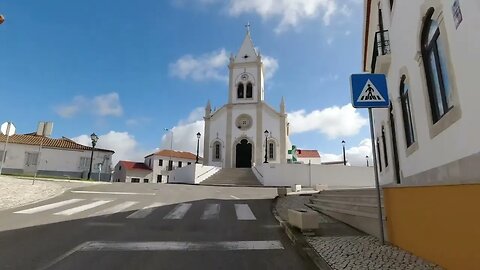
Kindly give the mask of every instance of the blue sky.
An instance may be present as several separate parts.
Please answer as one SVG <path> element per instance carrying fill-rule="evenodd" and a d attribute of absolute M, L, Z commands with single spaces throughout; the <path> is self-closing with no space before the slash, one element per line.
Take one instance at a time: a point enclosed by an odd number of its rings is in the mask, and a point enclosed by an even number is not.
<path fill-rule="evenodd" d="M 166 143 L 164 128 L 174 128 L 174 142 L 178 149 L 194 150 L 196 129 L 201 129 L 202 108 L 210 98 L 213 107 L 220 107 L 227 101 L 226 60 L 231 52 L 236 53 L 244 37 L 246 22 L 250 22 L 253 42 L 269 62 L 266 66 L 271 76 L 266 82 L 266 101 L 277 109 L 283 95 L 294 131 L 290 140 L 300 147 L 318 149 L 326 159 L 335 159 L 341 151 L 341 140 L 346 140 L 352 161 L 370 151 L 364 139 L 369 137 L 366 111 L 350 108 L 349 74 L 361 72 L 361 49 L 363 2 L 358 0 L 282 0 L 276 1 L 254 0 L 179 0 L 157 1 L 94 0 L 74 1 L 48 0 L 5 0 L 0 5 L 0 12 L 7 19 L 0 27 L 0 92 L 2 96 L 1 121 L 14 121 L 19 134 L 34 131 L 38 121 L 54 121 L 54 137 L 66 136 L 84 143 L 89 142 L 85 135 L 95 132 L 101 135 L 99 145 L 117 150 L 117 159 L 137 159 Z"/>

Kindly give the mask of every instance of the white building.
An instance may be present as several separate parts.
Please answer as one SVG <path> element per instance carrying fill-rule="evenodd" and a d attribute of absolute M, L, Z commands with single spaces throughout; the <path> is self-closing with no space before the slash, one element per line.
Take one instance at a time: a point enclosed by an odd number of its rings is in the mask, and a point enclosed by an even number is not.
<path fill-rule="evenodd" d="M 216 111 L 212 111 L 209 101 L 205 109 L 204 156 L 205 164 L 226 168 L 235 168 L 250 167 L 255 164 L 259 164 L 264 161 L 265 153 L 265 142 L 268 147 L 267 159 L 271 163 L 287 163 L 287 150 L 290 144 L 288 136 L 288 122 L 283 98 L 278 112 L 264 102 L 264 74 L 262 57 L 255 49 L 248 29 L 244 40 L 236 56 L 230 56 L 229 72 L 228 103 Z M 266 140 L 265 131 L 268 131 Z"/>
<path fill-rule="evenodd" d="M 297 161 L 306 164 L 321 164 L 321 158 L 319 152 L 316 150 L 311 150 L 297 149 Z"/>
<path fill-rule="evenodd" d="M 363 47 L 363 68 L 366 72 L 386 74 L 391 104 L 389 109 L 374 109 L 375 141 L 380 180 L 384 188 L 389 234 L 393 243 L 440 264 L 449 269 L 475 269 L 480 262 L 478 255 L 478 238 L 474 241 L 470 235 L 479 235 L 478 218 L 471 218 L 480 203 L 480 171 L 477 166 L 480 162 L 480 125 L 478 121 L 480 93 L 478 86 L 480 55 L 480 0 L 421 0 L 415 1 L 365 0 L 365 21 Z M 439 213 L 434 209 L 443 209 Z"/>
<path fill-rule="evenodd" d="M 9 137 L 6 159 L 2 172 L 3 174 L 33 175 L 38 169 L 38 175 L 77 178 L 87 178 L 91 159 L 92 147 L 82 145 L 64 137 L 57 139 L 39 136 L 32 133 L 23 135 L 14 135 Z M 91 179 L 99 179 L 99 164 L 101 164 L 100 180 L 105 181 L 110 181 L 111 171 L 111 161 L 114 151 L 103 149 L 95 148 L 93 158 Z M 3 147 L 6 140 L 6 136 L 0 133 L 0 143 L 1 147 L 0 154 L 0 163 L 3 156 Z M 40 155 L 39 152 L 41 142 L 43 144 Z"/>
<path fill-rule="evenodd" d="M 118 182 L 132 182 L 132 178 L 134 183 L 138 181 L 146 183 L 164 183 L 168 182 L 171 171 L 175 170 L 175 169 L 184 167 L 196 162 L 196 155 L 189 152 L 170 150 L 161 150 L 145 157 L 144 162 L 120 161 L 117 164 L 114 169 L 113 181 Z M 199 157 L 199 164 L 203 159 Z"/>
<path fill-rule="evenodd" d="M 148 183 L 152 181 L 152 169 L 145 165 L 145 163 L 141 162 L 123 161 L 119 161 L 114 169 L 114 173 L 112 178 L 114 182 L 140 183 Z"/>

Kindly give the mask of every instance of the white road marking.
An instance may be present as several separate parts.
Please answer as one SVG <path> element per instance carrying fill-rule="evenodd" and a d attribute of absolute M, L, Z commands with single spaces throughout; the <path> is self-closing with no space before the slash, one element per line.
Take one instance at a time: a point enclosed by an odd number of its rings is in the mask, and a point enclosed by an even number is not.
<path fill-rule="evenodd" d="M 100 200 L 94 202 L 76 207 L 65 210 L 60 212 L 54 213 L 54 215 L 62 215 L 67 216 L 75 214 L 94 208 L 107 203 L 112 202 L 109 200 Z"/>
<path fill-rule="evenodd" d="M 137 204 L 137 202 L 131 201 L 127 201 L 114 206 L 97 212 L 89 216 L 100 216 L 111 215 L 117 213 L 130 207 L 135 204 Z"/>
<path fill-rule="evenodd" d="M 178 205 L 165 216 L 164 219 L 182 219 L 186 213 L 190 208 L 192 204 L 190 203 L 183 203 Z"/>
<path fill-rule="evenodd" d="M 83 201 L 83 199 L 69 199 L 71 200 L 67 200 L 54 203 L 36 207 L 19 211 L 13 213 L 24 214 L 31 214 L 40 212 L 52 209 L 71 204 L 81 201 Z"/>
<path fill-rule="evenodd" d="M 65 253 L 61 255 L 52 261 L 37 270 L 45 270 L 49 269 L 53 266 L 66 258 L 76 252 L 80 250 L 85 245 L 89 243 L 90 242 L 86 242 L 79 245 Z"/>
<path fill-rule="evenodd" d="M 248 205 L 249 204 L 235 204 L 235 208 L 238 221 L 239 220 L 256 220 L 256 218 L 251 210 Z"/>
<path fill-rule="evenodd" d="M 78 249 L 78 251 L 189 251 L 212 250 L 216 251 L 229 250 L 279 250 L 284 248 L 280 241 L 236 241 L 214 242 L 117 242 L 95 241 L 87 242 Z"/>
<path fill-rule="evenodd" d="M 220 206 L 219 204 L 208 204 L 206 207 L 205 212 L 204 210 L 202 217 L 200 218 L 204 220 L 209 219 L 218 219 L 219 216 Z"/>
<path fill-rule="evenodd" d="M 128 219 L 138 219 L 143 218 L 147 216 L 152 213 L 155 209 L 156 208 L 165 205 L 164 203 L 154 203 L 152 204 L 147 206 L 127 216 Z"/>
<path fill-rule="evenodd" d="M 230 195 L 230 197 L 234 198 L 232 199 L 238 199 L 236 200 L 241 199 L 233 195 Z"/>
<path fill-rule="evenodd" d="M 143 193 L 125 192 L 112 192 L 104 191 L 106 192 L 100 191 L 71 191 L 72 193 L 87 194 L 102 194 L 119 195 L 157 195 L 154 193 Z"/>

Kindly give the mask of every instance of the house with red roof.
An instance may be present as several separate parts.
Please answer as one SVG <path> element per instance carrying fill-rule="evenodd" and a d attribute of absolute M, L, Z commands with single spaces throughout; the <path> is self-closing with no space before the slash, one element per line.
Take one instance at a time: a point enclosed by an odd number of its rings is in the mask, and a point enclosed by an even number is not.
<path fill-rule="evenodd" d="M 321 157 L 318 151 L 316 150 L 311 150 L 297 149 L 297 162 L 300 162 L 306 164 L 321 164 Z"/>
<path fill-rule="evenodd" d="M 190 152 L 170 150 L 161 150 L 145 156 L 144 162 L 120 161 L 118 162 L 114 169 L 113 182 L 151 183 L 155 182 L 160 183 L 167 183 L 170 173 L 177 168 L 181 168 L 196 163 L 196 155 Z M 202 158 L 199 156 L 199 163 L 202 163 Z"/>

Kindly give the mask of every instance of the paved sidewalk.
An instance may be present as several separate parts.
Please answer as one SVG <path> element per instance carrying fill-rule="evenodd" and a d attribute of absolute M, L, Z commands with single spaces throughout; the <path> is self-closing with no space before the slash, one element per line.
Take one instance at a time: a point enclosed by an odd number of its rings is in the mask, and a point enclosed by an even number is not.
<path fill-rule="evenodd" d="M 15 177 L 2 175 L 0 178 L 0 210 L 16 207 L 35 202 L 44 200 L 63 193 L 66 189 L 80 187 L 86 185 L 81 183 L 58 182 L 37 180 L 33 186 L 32 184 L 32 180 L 28 179 L 20 179 Z"/>
<path fill-rule="evenodd" d="M 406 251 L 391 245 L 381 245 L 380 241 L 375 237 L 368 235 L 330 217 L 319 212 L 320 218 L 319 229 L 315 231 L 316 236 L 305 236 L 306 241 L 316 252 L 316 254 L 334 270 L 341 269 L 347 270 L 364 269 L 375 269 L 384 270 L 395 269 L 402 270 L 409 269 L 414 270 L 418 269 L 439 270 L 442 268 L 426 261 Z M 279 216 L 284 220 L 288 220 L 288 209 L 309 208 L 304 204 L 309 202 L 310 196 L 289 196 L 278 198 L 275 207 Z"/>

